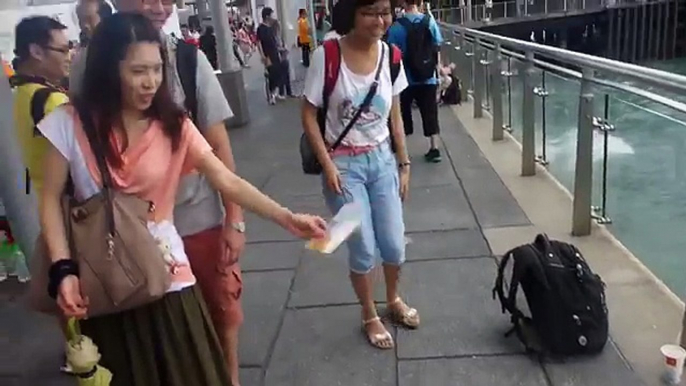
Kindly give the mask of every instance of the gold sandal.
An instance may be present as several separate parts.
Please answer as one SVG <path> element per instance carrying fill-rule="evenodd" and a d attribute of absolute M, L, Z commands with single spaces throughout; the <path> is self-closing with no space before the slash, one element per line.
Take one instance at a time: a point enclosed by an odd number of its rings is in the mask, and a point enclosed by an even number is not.
<path fill-rule="evenodd" d="M 411 329 L 415 329 L 419 327 L 420 323 L 420 317 L 417 310 L 408 306 L 399 296 L 393 302 L 389 303 L 387 307 L 391 320 L 395 323 Z"/>
<path fill-rule="evenodd" d="M 372 323 L 382 320 L 377 316 L 370 319 L 363 321 L 362 326 L 362 331 L 365 335 L 369 343 L 374 347 L 384 350 L 390 349 L 394 348 L 394 342 L 390 332 L 386 330 L 382 333 L 372 334 L 367 330 L 367 326 Z"/>

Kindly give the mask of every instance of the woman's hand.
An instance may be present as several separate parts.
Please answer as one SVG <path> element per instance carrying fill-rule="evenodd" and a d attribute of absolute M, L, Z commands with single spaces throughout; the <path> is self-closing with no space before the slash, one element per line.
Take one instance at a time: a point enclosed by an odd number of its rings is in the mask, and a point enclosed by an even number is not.
<path fill-rule="evenodd" d="M 409 166 L 405 166 L 399 169 L 399 174 L 400 196 L 402 201 L 405 201 L 409 194 L 410 171 Z"/>
<path fill-rule="evenodd" d="M 59 286 L 57 300 L 58 305 L 66 317 L 74 317 L 78 319 L 86 317 L 88 304 L 88 298 L 82 296 L 80 288 L 80 282 L 79 278 L 73 275 L 67 275 L 62 281 Z"/>
<path fill-rule="evenodd" d="M 282 215 L 277 218 L 277 223 L 294 235 L 303 239 L 317 239 L 325 237 L 327 226 L 325 220 L 318 216 L 303 214 L 295 214 L 287 210 L 285 210 Z"/>
<path fill-rule="evenodd" d="M 323 171 L 325 175 L 326 180 L 326 184 L 329 190 L 336 193 L 336 194 L 340 195 L 342 194 L 340 174 L 335 164 L 331 163 L 329 166 L 325 167 Z"/>

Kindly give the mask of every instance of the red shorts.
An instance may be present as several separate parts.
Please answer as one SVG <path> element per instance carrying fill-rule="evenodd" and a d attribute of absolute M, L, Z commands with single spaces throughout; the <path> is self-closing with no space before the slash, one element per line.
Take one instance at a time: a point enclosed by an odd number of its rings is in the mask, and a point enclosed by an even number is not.
<path fill-rule="evenodd" d="M 219 261 L 223 258 L 224 250 L 222 236 L 223 227 L 219 226 L 183 238 L 185 251 L 190 261 L 192 270 L 197 280 L 212 317 L 216 329 L 222 329 L 241 325 L 244 317 L 241 304 L 242 284 L 241 271 L 238 263 L 224 269 L 218 267 Z"/>

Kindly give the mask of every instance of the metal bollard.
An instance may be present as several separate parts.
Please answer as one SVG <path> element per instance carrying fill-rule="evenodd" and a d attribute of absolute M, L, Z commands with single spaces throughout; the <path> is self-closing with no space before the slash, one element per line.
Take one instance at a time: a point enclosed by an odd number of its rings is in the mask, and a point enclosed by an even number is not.
<path fill-rule="evenodd" d="M 477 37 L 474 43 L 474 52 L 472 58 L 472 70 L 474 74 L 473 100 L 474 106 L 473 114 L 474 118 L 481 118 L 483 115 L 483 94 L 485 81 L 484 76 L 484 71 L 482 61 L 484 51 L 481 46 L 481 40 Z"/>
<path fill-rule="evenodd" d="M 591 222 L 592 216 L 591 209 L 592 201 L 593 143 L 594 96 L 592 90 L 592 80 L 594 76 L 593 70 L 589 69 L 583 69 L 579 105 L 575 172 L 573 196 L 573 205 L 572 234 L 575 236 L 583 236 L 591 234 Z"/>
<path fill-rule="evenodd" d="M 523 83 L 523 100 L 522 155 L 521 176 L 530 176 L 535 175 L 535 122 L 534 99 L 534 80 L 533 78 L 535 70 L 534 65 L 534 55 L 530 50 L 526 55 L 523 65 L 522 77 Z"/>
<path fill-rule="evenodd" d="M 491 110 L 492 116 L 492 141 L 503 140 L 503 101 L 502 90 L 503 78 L 502 73 L 503 63 L 500 43 L 496 43 L 493 53 L 493 57 L 491 65 L 491 76 L 492 78 L 490 86 L 491 90 L 490 92 L 492 100 Z"/>

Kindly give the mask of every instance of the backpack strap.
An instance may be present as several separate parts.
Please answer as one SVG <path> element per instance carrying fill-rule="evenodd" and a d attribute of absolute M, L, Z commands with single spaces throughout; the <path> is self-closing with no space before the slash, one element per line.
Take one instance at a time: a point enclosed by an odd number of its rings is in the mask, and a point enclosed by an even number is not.
<path fill-rule="evenodd" d="M 197 83 L 196 78 L 198 62 L 197 61 L 197 47 L 181 40 L 177 40 L 176 45 L 176 65 L 182 87 L 185 95 L 184 106 L 191 120 L 197 125 L 198 102 L 197 97 Z"/>
<path fill-rule="evenodd" d="M 514 332 L 517 335 L 518 339 L 524 343 L 526 350 L 529 351 L 529 347 L 525 340 L 524 336 L 522 332 L 520 323 L 525 317 L 521 311 L 516 307 L 516 295 L 519 284 L 519 275 L 522 273 L 517 271 L 519 264 L 514 263 L 513 272 L 507 297 L 505 294 L 504 287 L 504 273 L 510 258 L 514 258 L 514 254 L 518 252 L 518 248 L 509 251 L 504 254 L 498 268 L 496 280 L 493 290 L 493 298 L 497 297 L 501 304 L 501 309 L 504 314 L 506 311 L 511 314 L 510 321 L 513 326 L 504 334 L 506 338 Z"/>
<path fill-rule="evenodd" d="M 389 56 L 390 64 L 390 68 L 392 84 L 394 84 L 399 74 L 401 66 L 402 58 L 402 52 L 399 47 L 393 44 L 389 44 L 389 50 L 391 53 Z"/>
<path fill-rule="evenodd" d="M 523 313 L 516 307 L 516 294 L 518 287 L 521 273 L 521 269 L 517 269 L 519 264 L 514 263 L 513 273 L 507 297 L 505 294 L 504 287 L 504 273 L 509 261 L 519 250 L 519 248 L 515 248 L 505 253 L 498 267 L 497 275 L 494 287 L 492 291 L 494 300 L 497 297 L 501 304 L 502 312 L 508 311 L 513 317 L 522 317 Z"/>
<path fill-rule="evenodd" d="M 32 120 L 34 124 L 33 135 L 35 137 L 41 137 L 42 135 L 38 129 L 38 125 L 42 120 L 45 116 L 45 107 L 50 96 L 55 93 L 60 91 L 50 86 L 40 88 L 33 93 L 30 104 L 30 112 Z"/>
<path fill-rule="evenodd" d="M 331 39 L 323 42 L 325 60 L 324 73 L 323 102 L 325 110 L 328 105 L 328 100 L 334 89 L 340 72 L 341 56 L 341 51 L 338 39 Z"/>
<path fill-rule="evenodd" d="M 323 42 L 324 56 L 324 81 L 322 93 L 322 106 L 318 111 L 318 121 L 322 137 L 325 138 L 325 125 L 330 95 L 332 94 L 338 79 L 340 71 L 341 57 L 341 52 L 338 39 L 331 39 Z"/>

